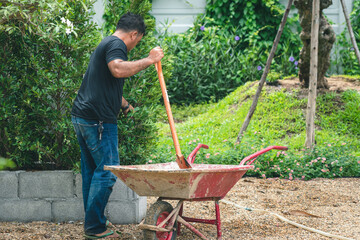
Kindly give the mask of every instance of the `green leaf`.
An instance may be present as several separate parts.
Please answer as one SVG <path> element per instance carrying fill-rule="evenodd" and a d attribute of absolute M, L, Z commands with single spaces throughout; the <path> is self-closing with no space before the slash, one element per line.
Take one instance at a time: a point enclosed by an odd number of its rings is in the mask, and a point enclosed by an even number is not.
<path fill-rule="evenodd" d="M 88 8 L 87 8 L 85 3 L 83 2 L 86 0 L 82 1 L 84 0 L 80 0 L 80 2 L 82 5 L 85 11 L 88 12 Z"/>

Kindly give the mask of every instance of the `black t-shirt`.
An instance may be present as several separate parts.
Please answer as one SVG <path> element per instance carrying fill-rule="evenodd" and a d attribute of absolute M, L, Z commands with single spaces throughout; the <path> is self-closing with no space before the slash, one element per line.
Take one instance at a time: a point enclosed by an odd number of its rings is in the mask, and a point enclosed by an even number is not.
<path fill-rule="evenodd" d="M 111 73 L 108 67 L 109 62 L 116 59 L 127 61 L 127 48 L 124 42 L 116 36 L 108 36 L 101 41 L 91 56 L 89 64 L 76 98 L 74 102 L 71 114 L 85 119 L 102 121 L 106 123 L 117 123 L 117 117 L 120 112 L 124 82 L 124 78 L 115 78 Z"/>

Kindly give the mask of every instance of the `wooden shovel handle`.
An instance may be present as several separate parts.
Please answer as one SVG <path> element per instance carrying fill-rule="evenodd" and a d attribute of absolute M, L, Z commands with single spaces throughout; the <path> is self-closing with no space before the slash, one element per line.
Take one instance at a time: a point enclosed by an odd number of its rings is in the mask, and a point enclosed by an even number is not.
<path fill-rule="evenodd" d="M 174 122 L 172 113 L 169 100 L 165 83 L 162 70 L 161 61 L 160 61 L 156 63 L 155 62 L 156 71 L 157 69 L 160 84 L 164 101 L 165 106 L 171 131 L 175 149 L 177 157 L 176 161 L 181 169 L 191 168 L 190 164 L 185 160 L 183 155 L 181 153 L 180 146 L 177 135 Z"/>

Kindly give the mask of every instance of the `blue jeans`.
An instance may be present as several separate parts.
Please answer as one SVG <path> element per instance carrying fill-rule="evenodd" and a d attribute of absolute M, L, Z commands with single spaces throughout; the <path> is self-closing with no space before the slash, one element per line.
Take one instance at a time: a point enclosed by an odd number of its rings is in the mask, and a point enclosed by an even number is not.
<path fill-rule="evenodd" d="M 85 234 L 92 235 L 106 231 L 106 219 L 104 212 L 106 206 L 113 187 L 116 181 L 116 177 L 112 172 L 104 170 L 104 165 L 119 165 L 118 143 L 117 124 L 102 123 L 104 128 L 100 140 L 99 128 L 100 122 L 93 120 L 89 120 L 73 116 L 72 115 L 72 120 L 80 147 L 81 151 L 81 162 L 82 184 L 83 198 L 85 214 L 85 225 L 84 223 Z"/>

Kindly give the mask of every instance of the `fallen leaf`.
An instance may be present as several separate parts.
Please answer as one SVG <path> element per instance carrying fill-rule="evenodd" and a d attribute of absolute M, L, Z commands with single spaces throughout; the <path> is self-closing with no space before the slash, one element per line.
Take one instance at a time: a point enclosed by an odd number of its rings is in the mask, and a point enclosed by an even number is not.
<path fill-rule="evenodd" d="M 243 179 L 244 182 L 254 183 L 254 181 L 246 179 Z"/>

